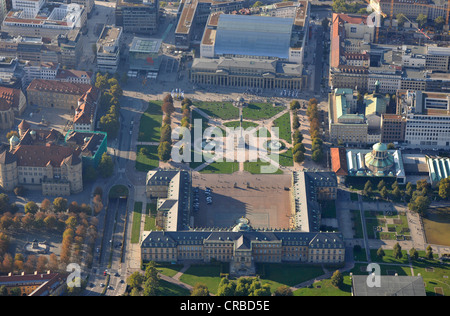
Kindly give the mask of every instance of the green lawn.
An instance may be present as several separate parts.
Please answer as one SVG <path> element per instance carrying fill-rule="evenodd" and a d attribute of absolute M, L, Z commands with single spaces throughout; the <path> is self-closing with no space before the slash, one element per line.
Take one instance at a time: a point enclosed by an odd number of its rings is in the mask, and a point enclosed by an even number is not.
<path fill-rule="evenodd" d="M 275 120 L 274 119 L 273 125 L 274 127 L 278 127 L 278 133 L 279 133 L 278 137 L 288 142 L 288 143 L 292 143 L 291 134 L 291 126 L 290 113 L 288 112 Z"/>
<path fill-rule="evenodd" d="M 280 285 L 294 286 L 301 283 L 315 278 L 319 276 L 325 274 L 322 268 L 318 266 L 311 266 L 303 264 L 256 264 L 257 273 L 260 277 L 262 284 L 266 283 L 270 284 L 271 290 L 272 292 L 276 290 Z"/>
<path fill-rule="evenodd" d="M 344 280 L 343 284 L 340 289 L 336 287 L 331 284 L 331 280 L 329 279 L 324 280 L 317 282 L 313 284 L 309 287 L 301 288 L 295 291 L 294 292 L 294 296 L 351 296 L 351 280 L 349 275 L 344 275 Z"/>
<path fill-rule="evenodd" d="M 221 271 L 221 264 L 211 264 L 207 265 L 193 265 L 180 277 L 180 281 L 184 283 L 188 284 L 195 287 L 195 284 L 200 282 L 206 284 L 206 285 L 211 293 L 217 293 L 219 283 L 221 279 L 220 275 Z"/>
<path fill-rule="evenodd" d="M 244 162 L 244 170 L 249 172 L 252 174 L 261 174 L 262 172 L 261 167 L 264 166 L 269 166 L 270 164 L 271 163 L 259 160 L 258 161 L 250 162 Z M 282 174 L 283 172 L 282 170 L 278 169 L 272 174 Z M 273 167 L 274 169 L 276 168 L 274 167 Z"/>
<path fill-rule="evenodd" d="M 224 161 L 222 162 L 214 162 L 206 166 L 206 167 L 199 171 L 201 173 L 207 173 L 230 174 L 235 172 L 239 170 L 239 163 L 237 162 L 230 162 Z M 192 163 L 191 164 L 191 168 L 193 168 Z"/>
<path fill-rule="evenodd" d="M 138 141 L 153 142 L 160 142 L 160 130 L 162 123 L 162 117 L 163 113 L 161 109 L 162 101 L 150 101 L 147 109 L 141 117 L 140 121 L 139 130 Z"/>
<path fill-rule="evenodd" d="M 282 166 L 293 166 L 293 159 L 292 148 L 289 148 L 286 152 L 282 153 L 279 154 L 279 164 Z"/>
<path fill-rule="evenodd" d="M 131 242 L 132 243 L 137 243 L 139 242 L 140 234 L 140 230 L 142 211 L 143 203 L 141 202 L 135 202 L 134 207 L 132 223 Z"/>
<path fill-rule="evenodd" d="M 242 111 L 242 114 L 244 119 L 256 120 L 263 120 L 268 119 L 285 110 L 285 108 L 279 106 L 275 107 L 270 103 L 251 103 L 247 105 L 249 106 L 244 107 Z"/>
<path fill-rule="evenodd" d="M 156 203 L 147 203 L 145 218 L 144 229 L 146 231 L 148 231 L 153 230 L 151 231 L 157 230 L 156 223 Z"/>
<path fill-rule="evenodd" d="M 233 106 L 231 102 L 195 102 L 194 105 L 201 110 L 213 118 L 219 118 L 224 120 L 239 119 L 239 109 Z"/>
<path fill-rule="evenodd" d="M 157 152 L 159 147 L 155 146 L 145 145 L 146 146 L 138 145 L 137 148 L 136 161 L 136 165 L 135 163 L 136 170 L 146 172 L 153 169 L 158 168 L 159 164 L 159 160 Z M 144 154 L 140 152 L 142 148 L 146 148 L 148 150 L 148 154 Z"/>

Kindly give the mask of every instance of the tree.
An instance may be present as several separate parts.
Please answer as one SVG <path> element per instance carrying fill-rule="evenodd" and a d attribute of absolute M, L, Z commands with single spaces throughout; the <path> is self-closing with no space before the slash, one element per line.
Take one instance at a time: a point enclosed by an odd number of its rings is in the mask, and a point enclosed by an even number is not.
<path fill-rule="evenodd" d="M 322 26 L 325 32 L 326 31 L 327 31 L 329 26 L 329 22 L 328 18 L 324 18 L 322 21 Z"/>
<path fill-rule="evenodd" d="M 256 8 L 264 5 L 263 4 L 261 1 L 256 1 L 252 6 L 254 8 Z"/>
<path fill-rule="evenodd" d="M 292 101 L 291 101 L 290 105 L 290 109 L 293 110 L 301 109 L 300 108 L 300 104 L 298 100 L 294 100 Z"/>
<path fill-rule="evenodd" d="M 425 27 L 423 26 L 427 23 L 428 17 L 428 16 L 423 14 L 419 14 L 416 19 L 417 22 L 419 27 L 420 28 Z"/>
<path fill-rule="evenodd" d="M 116 98 L 118 99 L 123 95 L 123 91 L 119 84 L 114 84 L 116 85 L 112 85 L 109 90 L 112 95 Z"/>
<path fill-rule="evenodd" d="M 380 189 L 380 194 L 383 199 L 386 199 L 388 196 L 388 191 L 386 187 L 387 186 L 383 186 L 381 190 Z"/>
<path fill-rule="evenodd" d="M 440 16 L 436 17 L 434 21 L 436 28 L 436 29 L 441 30 L 442 30 L 445 23 L 444 17 L 443 16 Z"/>
<path fill-rule="evenodd" d="M 444 199 L 448 200 L 450 197 L 450 177 L 448 178 L 444 178 L 440 180 L 439 185 L 439 196 L 443 199 Z"/>
<path fill-rule="evenodd" d="M 316 150 L 312 153 L 311 158 L 314 162 L 318 162 L 322 161 L 323 157 L 323 153 L 321 149 L 318 149 Z"/>
<path fill-rule="evenodd" d="M 58 197 L 54 199 L 53 204 L 54 211 L 58 213 L 61 212 L 65 212 L 68 208 L 68 203 L 67 199 L 66 199 L 62 197 Z"/>
<path fill-rule="evenodd" d="M 293 148 L 293 152 L 294 154 L 299 151 L 303 152 L 304 154 L 306 151 L 306 149 L 303 143 L 297 143 Z"/>
<path fill-rule="evenodd" d="M 416 198 L 408 203 L 408 208 L 412 211 L 416 212 L 422 216 L 424 216 L 426 213 L 430 204 L 431 203 L 429 198 L 426 196 L 417 196 Z"/>
<path fill-rule="evenodd" d="M 31 201 L 24 206 L 24 209 L 25 213 L 30 213 L 35 214 L 39 209 L 38 205 L 35 202 Z"/>
<path fill-rule="evenodd" d="M 147 265 L 144 276 L 144 280 L 143 295 L 146 296 L 156 296 L 159 286 L 159 279 L 158 272 L 156 268 L 155 263 L 152 261 Z"/>
<path fill-rule="evenodd" d="M 196 283 L 193 288 L 191 292 L 191 296 L 209 296 L 209 291 L 207 285 L 203 283 Z"/>
<path fill-rule="evenodd" d="M 401 247 L 398 242 L 394 245 L 393 250 L 393 257 L 396 259 L 400 259 L 404 256 L 403 255 Z"/>
<path fill-rule="evenodd" d="M 275 296 L 293 296 L 293 292 L 292 292 L 291 288 L 285 285 L 281 285 L 275 290 L 274 295 Z"/>
<path fill-rule="evenodd" d="M 170 125 L 165 125 L 161 127 L 161 131 L 160 142 L 171 142 L 171 140 L 172 130 Z"/>
<path fill-rule="evenodd" d="M 127 285 L 131 287 L 131 288 L 135 288 L 140 289 L 142 286 L 144 280 L 144 276 L 140 273 L 136 271 L 137 272 L 132 273 L 127 279 Z"/>
<path fill-rule="evenodd" d="M 396 15 L 397 23 L 398 21 L 398 26 L 403 27 L 404 23 L 406 22 L 406 18 L 404 14 L 402 13 L 400 13 Z"/>
<path fill-rule="evenodd" d="M 426 256 L 425 254 L 426 259 L 431 260 L 433 259 L 433 251 L 431 246 L 429 244 L 426 249 Z"/>
<path fill-rule="evenodd" d="M 171 150 L 172 150 L 171 146 L 169 142 L 165 141 L 166 142 L 161 142 L 159 146 L 158 147 L 158 156 L 161 161 L 166 162 L 171 159 Z"/>
<path fill-rule="evenodd" d="M 104 178 L 110 177 L 113 174 L 114 170 L 114 164 L 110 155 L 107 154 L 107 152 L 103 153 L 103 154 L 98 166 L 98 171 L 100 176 Z"/>
<path fill-rule="evenodd" d="M 236 285 L 234 282 L 230 282 L 226 277 L 222 278 L 218 287 L 217 296 L 234 296 L 236 287 Z"/>
<path fill-rule="evenodd" d="M 109 113 L 104 115 L 100 118 L 99 125 L 100 129 L 105 132 L 107 133 L 108 137 L 115 138 L 117 137 L 120 127 L 120 123 L 117 115 Z"/>
<path fill-rule="evenodd" d="M 386 181 L 382 180 L 378 183 L 377 188 L 380 192 L 382 188 L 386 186 L 385 182 Z"/>
<path fill-rule="evenodd" d="M 173 104 L 174 103 L 168 102 L 164 102 L 162 106 L 162 110 L 166 115 L 170 116 L 175 112 L 175 108 Z"/>
<path fill-rule="evenodd" d="M 371 195 L 373 190 L 372 185 L 372 183 L 369 179 L 365 184 L 363 191 L 363 194 L 367 196 Z"/>
<path fill-rule="evenodd" d="M 383 248 L 380 247 L 377 251 L 377 256 L 380 260 L 381 259 L 385 256 L 385 252 L 384 252 Z"/>
<path fill-rule="evenodd" d="M 294 145 L 302 142 L 303 141 L 303 137 L 302 133 L 298 130 L 296 130 L 293 135 L 293 139 Z"/>
<path fill-rule="evenodd" d="M 413 260 L 417 260 L 419 256 L 419 255 L 418 251 L 414 248 L 411 248 L 409 253 L 410 257 Z"/>
<path fill-rule="evenodd" d="M 339 288 L 341 288 L 343 284 L 343 277 L 342 273 L 338 270 L 336 270 L 333 274 L 331 278 L 331 284 L 336 287 Z"/>

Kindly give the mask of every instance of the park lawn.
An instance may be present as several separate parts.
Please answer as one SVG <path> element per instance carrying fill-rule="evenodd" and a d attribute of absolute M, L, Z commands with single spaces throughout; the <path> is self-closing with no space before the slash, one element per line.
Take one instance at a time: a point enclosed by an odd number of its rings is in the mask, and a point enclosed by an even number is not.
<path fill-rule="evenodd" d="M 152 231 L 159 230 L 156 226 L 156 217 L 157 207 L 156 203 L 147 203 L 146 205 L 145 220 L 144 227 L 144 231 Z"/>
<path fill-rule="evenodd" d="M 163 113 L 161 109 L 162 101 L 149 101 L 148 107 L 141 117 L 140 121 L 139 130 L 138 141 L 147 142 L 159 142 L 160 138 L 160 130 L 162 123 L 162 119 Z"/>
<path fill-rule="evenodd" d="M 286 109 L 283 107 L 276 107 L 274 106 L 270 103 L 251 103 L 247 106 L 243 107 L 242 111 L 242 115 L 244 119 L 257 120 L 264 120 L 269 119 L 274 116 Z"/>
<path fill-rule="evenodd" d="M 425 288 L 427 296 L 436 296 L 435 288 L 442 288 L 443 296 L 450 296 L 450 266 L 440 264 L 438 260 L 428 260 L 424 259 L 422 260 L 413 261 L 413 265 L 414 275 L 420 274 L 423 278 L 425 283 Z"/>
<path fill-rule="evenodd" d="M 221 280 L 220 274 L 221 272 L 221 264 L 210 264 L 208 265 L 191 265 L 186 272 L 184 272 L 180 279 L 181 282 L 194 286 L 198 283 L 203 283 L 207 286 L 210 293 L 216 294 L 218 289 L 219 284 Z"/>
<path fill-rule="evenodd" d="M 244 162 L 244 170 L 251 173 L 252 174 L 262 174 L 261 166 L 268 166 L 271 164 L 268 162 L 263 161 L 259 159 L 257 160 L 259 161 L 249 162 Z M 276 169 L 276 171 L 271 174 L 283 174 L 283 171 L 279 169 Z M 273 168 L 274 170 L 275 168 L 275 167 Z"/>
<path fill-rule="evenodd" d="M 141 202 L 135 202 L 134 207 L 132 223 L 131 242 L 132 243 L 137 243 L 139 242 L 140 234 L 140 230 L 142 211 L 143 203 Z"/>
<path fill-rule="evenodd" d="M 189 296 L 192 294 L 189 290 L 172 283 L 168 282 L 164 280 L 159 280 L 159 286 L 157 294 L 157 296 Z"/>
<path fill-rule="evenodd" d="M 344 279 L 343 284 L 341 288 L 337 288 L 331 284 L 331 279 L 326 279 L 315 283 L 309 287 L 301 288 L 293 292 L 294 296 L 352 296 L 351 290 L 351 286 L 352 286 L 350 277 L 347 272 L 348 275 L 344 274 Z"/>
<path fill-rule="evenodd" d="M 136 162 L 135 167 L 137 171 L 141 171 L 146 172 L 150 170 L 152 170 L 159 167 L 158 147 L 156 146 L 144 145 L 146 146 L 138 145 L 137 148 L 136 158 Z M 149 152 L 148 156 L 140 152 L 141 148 L 146 148 Z"/>
<path fill-rule="evenodd" d="M 208 115 L 213 118 L 217 118 L 225 120 L 238 119 L 239 117 L 239 109 L 230 102 L 203 102 L 195 102 L 194 105 Z"/>
<path fill-rule="evenodd" d="M 279 129 L 278 132 L 279 133 L 278 137 L 286 141 L 290 144 L 292 143 L 291 134 L 291 123 L 290 114 L 289 112 L 285 113 L 285 114 L 273 121 L 273 127 L 277 127 Z"/>
<path fill-rule="evenodd" d="M 316 266 L 301 264 L 278 264 L 262 263 L 258 264 L 257 262 L 256 267 L 256 272 L 260 275 L 260 279 L 262 284 L 267 283 L 270 285 L 272 293 L 273 292 L 282 285 L 285 285 L 291 287 L 312 279 L 324 274 L 323 270 L 320 266 Z"/>
<path fill-rule="evenodd" d="M 279 164 L 282 166 L 293 166 L 293 159 L 292 148 L 289 148 L 288 150 L 283 153 L 280 153 L 279 156 Z"/>
<path fill-rule="evenodd" d="M 200 173 L 204 173 L 208 174 L 212 173 L 223 174 L 231 174 L 239 170 L 239 163 L 237 162 L 231 162 L 223 161 L 221 162 L 214 162 L 206 166 L 206 167 L 199 171 Z"/>
<path fill-rule="evenodd" d="M 182 269 L 183 265 L 179 264 L 160 263 L 156 263 L 156 267 L 159 273 L 160 273 L 169 277 L 173 277 Z"/>
<path fill-rule="evenodd" d="M 372 261 L 378 263 L 391 263 L 404 264 L 408 264 L 408 261 L 407 250 L 402 250 L 402 258 L 398 259 L 397 259 L 393 257 L 393 250 L 388 249 L 384 249 L 385 255 L 381 260 L 377 255 L 377 253 L 378 249 L 370 249 L 370 253 Z"/>

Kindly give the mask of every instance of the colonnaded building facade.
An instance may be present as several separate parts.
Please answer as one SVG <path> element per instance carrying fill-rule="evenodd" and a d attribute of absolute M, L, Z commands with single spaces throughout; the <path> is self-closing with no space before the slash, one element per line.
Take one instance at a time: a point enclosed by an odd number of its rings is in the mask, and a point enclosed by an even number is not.
<path fill-rule="evenodd" d="M 213 260 L 230 263 L 230 273 L 234 274 L 243 271 L 254 274 L 255 269 L 254 264 L 259 262 L 274 263 L 288 262 L 293 263 L 328 264 L 342 264 L 345 260 L 345 246 L 342 235 L 338 233 L 271 231 L 244 230 L 239 226 L 229 231 L 186 231 L 172 232 L 156 231 L 146 232 L 141 243 L 141 259 L 145 262 L 151 261 L 168 262 L 191 260 L 201 261 L 207 263 Z"/>
<path fill-rule="evenodd" d="M 306 77 L 303 66 L 304 49 L 308 38 L 309 13 L 310 7 L 308 1 L 288 2 L 282 14 L 277 14 L 277 9 L 250 15 L 226 14 L 222 12 L 214 12 L 209 17 L 202 38 L 200 46 L 200 58 L 195 58 L 190 71 L 190 79 L 193 83 L 211 85 L 268 89 L 284 89 L 301 90 L 306 84 Z M 290 9 L 289 14 L 286 13 L 286 8 Z"/>

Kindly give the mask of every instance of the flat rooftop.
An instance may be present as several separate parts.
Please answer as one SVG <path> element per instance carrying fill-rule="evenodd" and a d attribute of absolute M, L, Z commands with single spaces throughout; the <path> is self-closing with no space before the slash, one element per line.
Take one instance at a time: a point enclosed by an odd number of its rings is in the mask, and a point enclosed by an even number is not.
<path fill-rule="evenodd" d="M 130 52 L 145 53 L 158 53 L 160 50 L 161 45 L 162 41 L 161 39 L 151 38 L 134 37 L 132 43 L 131 42 Z"/>

